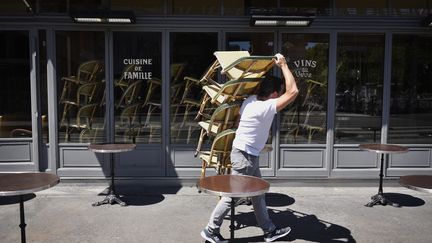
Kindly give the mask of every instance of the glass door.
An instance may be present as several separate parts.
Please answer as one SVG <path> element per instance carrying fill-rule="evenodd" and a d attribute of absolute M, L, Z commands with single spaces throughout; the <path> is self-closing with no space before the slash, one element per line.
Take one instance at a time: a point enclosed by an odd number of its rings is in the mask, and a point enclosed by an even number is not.
<path fill-rule="evenodd" d="M 163 176 L 165 172 L 165 165 L 162 146 L 163 140 L 162 134 L 163 94 L 163 88 L 170 80 L 163 80 L 162 71 L 163 62 L 162 55 L 162 32 L 114 31 L 113 36 L 113 64 L 112 68 L 113 80 L 111 87 L 114 95 L 112 100 L 106 101 L 114 107 L 114 138 L 117 143 L 133 143 L 137 144 L 136 150 L 126 153 L 120 153 L 115 156 L 118 162 L 117 171 L 119 176 Z"/>

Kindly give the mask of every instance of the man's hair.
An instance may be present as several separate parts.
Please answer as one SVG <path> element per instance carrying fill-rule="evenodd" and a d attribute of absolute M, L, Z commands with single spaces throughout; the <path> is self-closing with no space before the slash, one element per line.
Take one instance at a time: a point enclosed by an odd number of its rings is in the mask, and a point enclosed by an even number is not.
<path fill-rule="evenodd" d="M 285 85 L 282 79 L 279 78 L 274 76 L 266 76 L 262 82 L 261 82 L 257 92 L 257 97 L 262 98 L 266 98 L 276 91 L 279 94 L 281 92 Z"/>

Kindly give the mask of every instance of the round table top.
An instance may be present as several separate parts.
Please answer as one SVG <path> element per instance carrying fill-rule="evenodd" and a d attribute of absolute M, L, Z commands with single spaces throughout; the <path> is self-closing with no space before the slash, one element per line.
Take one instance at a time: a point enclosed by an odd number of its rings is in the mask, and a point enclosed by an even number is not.
<path fill-rule="evenodd" d="M 419 191 L 432 193 L 432 175 L 408 175 L 406 176 L 401 176 L 399 180 L 399 182 L 401 185 L 411 189 Z"/>
<path fill-rule="evenodd" d="M 374 152 L 379 153 L 405 153 L 409 151 L 410 150 L 406 147 L 398 145 L 388 144 L 360 144 L 359 147 L 361 150 L 365 150 Z"/>
<path fill-rule="evenodd" d="M 260 178 L 256 177 L 240 175 L 218 175 L 214 176 L 210 176 L 200 179 L 197 185 L 199 189 L 205 192 L 216 195 L 220 196 L 231 197 L 251 197 L 260 195 L 265 193 L 269 190 L 270 184 L 266 181 Z"/>
<path fill-rule="evenodd" d="M 112 153 L 127 152 L 132 150 L 135 149 L 136 145 L 137 144 L 125 143 L 99 143 L 97 144 L 90 144 L 88 148 L 92 151 L 94 152 L 101 153 Z"/>
<path fill-rule="evenodd" d="M 47 173 L 11 173 L 0 176 L 0 196 L 13 196 L 29 194 L 35 192 L 47 189 L 54 186 L 59 183 L 60 180 L 58 176 L 53 174 Z"/>

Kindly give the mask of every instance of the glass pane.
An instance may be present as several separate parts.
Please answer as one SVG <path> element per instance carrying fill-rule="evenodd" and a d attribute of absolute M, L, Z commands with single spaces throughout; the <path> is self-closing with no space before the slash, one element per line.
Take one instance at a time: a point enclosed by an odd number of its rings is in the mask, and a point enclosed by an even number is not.
<path fill-rule="evenodd" d="M 27 31 L 0 31 L 0 75 L 1 79 L 0 100 L 0 138 L 17 137 L 32 137 L 31 111 L 30 90 L 30 71 L 29 48 L 29 35 Z"/>
<path fill-rule="evenodd" d="M 287 9 L 290 12 L 313 12 L 318 14 L 316 15 L 331 15 L 332 12 L 331 1 L 327 0 L 328 1 L 316 0 L 305 0 L 301 1 L 293 0 L 287 0 L 283 1 L 284 0 L 280 1 L 280 7 Z"/>
<path fill-rule="evenodd" d="M 400 16 L 410 16 L 427 15 L 430 11 L 432 2 L 427 0 L 412 0 L 408 1 L 404 0 L 391 0 L 391 5 L 393 13 L 394 14 Z"/>
<path fill-rule="evenodd" d="M 151 143 L 161 143 L 161 125 L 162 119 L 161 115 L 162 87 L 161 70 L 162 64 L 161 55 L 161 47 L 162 37 L 161 33 L 155 32 L 116 32 L 114 35 L 114 60 L 115 124 L 115 140 L 118 142 L 128 142 L 148 144 Z"/>
<path fill-rule="evenodd" d="M 428 144 L 432 143 L 432 35 L 394 35 L 393 39 L 392 64 L 391 99 L 389 133 L 388 140 L 390 143 L 413 144 Z"/>
<path fill-rule="evenodd" d="M 111 9 L 114 10 L 130 10 L 132 9 L 135 13 L 136 14 L 164 14 L 165 1 L 155 0 L 148 0 L 144 1 L 140 0 L 111 0 Z"/>
<path fill-rule="evenodd" d="M 371 143 L 380 141 L 382 106 L 382 91 L 384 59 L 384 35 L 376 34 L 338 34 L 337 66 L 336 101 L 335 134 L 335 143 Z"/>
<path fill-rule="evenodd" d="M 171 43 L 170 42 L 171 56 L 170 61 L 171 65 L 170 69 L 171 75 L 170 91 L 171 95 L 170 104 L 171 102 L 171 143 L 182 144 L 197 144 L 200 131 L 197 121 L 194 119 L 199 109 L 200 100 L 203 95 L 203 91 L 200 84 L 193 80 L 200 79 L 204 73 L 215 59 L 213 54 L 218 48 L 218 37 L 217 33 L 171 33 L 170 37 Z"/>
<path fill-rule="evenodd" d="M 30 10 L 29 9 L 24 2 L 25 1 L 7 0 L 2 0 L 0 6 L 0 15 L 4 15 L 23 14 L 31 14 Z"/>
<path fill-rule="evenodd" d="M 66 31 L 56 31 L 57 89 L 58 98 L 59 142 L 103 142 L 105 135 L 105 97 L 104 56 L 105 51 L 104 42 L 104 32 Z"/>
<path fill-rule="evenodd" d="M 220 15 L 221 11 L 220 2 L 220 0 L 208 0 L 204 1 L 186 0 L 172 0 L 172 14 L 177 15 L 185 15 L 183 14 L 192 15 Z"/>
<path fill-rule="evenodd" d="M 39 12 L 42 13 L 63 13 L 67 12 L 67 5 L 68 1 L 64 0 L 59 1 L 47 0 L 39 0 L 38 3 Z"/>
<path fill-rule="evenodd" d="M 329 36 L 326 34 L 282 34 L 282 54 L 289 58 L 288 64 L 296 80 L 297 85 L 299 89 L 299 94 L 294 102 L 286 108 L 280 114 L 281 119 L 280 132 L 280 144 L 305 144 L 309 143 L 320 144 L 326 143 L 326 132 L 327 92 L 328 64 L 328 48 Z"/>
<path fill-rule="evenodd" d="M 226 40 L 227 38 L 226 48 L 230 51 L 248 51 L 252 55 L 273 55 L 274 44 L 273 37 L 273 33 L 227 33 Z"/>
<path fill-rule="evenodd" d="M 384 15 L 388 12 L 387 9 L 387 0 L 363 0 L 353 1 L 339 0 L 335 0 L 335 6 L 337 15 L 355 15 L 353 16 L 360 15 L 375 16 Z"/>
<path fill-rule="evenodd" d="M 225 0 L 223 3 L 224 10 L 224 15 L 233 16 L 245 15 L 249 15 L 251 7 L 252 8 L 276 8 L 277 6 L 277 0 L 251 0 L 247 1 L 241 0 L 228 0 L 230 1 Z"/>
<path fill-rule="evenodd" d="M 41 113 L 40 111 L 41 116 L 42 136 L 42 140 L 44 143 L 48 143 L 49 134 L 48 131 L 48 109 L 47 86 L 47 70 L 46 47 L 46 30 L 39 30 L 39 62 L 40 66 L 39 70 L 40 74 L 40 103 Z"/>

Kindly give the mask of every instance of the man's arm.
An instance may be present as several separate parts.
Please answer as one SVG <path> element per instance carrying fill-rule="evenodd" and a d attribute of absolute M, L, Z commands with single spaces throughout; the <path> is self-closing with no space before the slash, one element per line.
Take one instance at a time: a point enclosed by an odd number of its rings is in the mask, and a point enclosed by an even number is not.
<path fill-rule="evenodd" d="M 298 89 L 294 78 L 290 70 L 289 69 L 284 56 L 280 54 L 276 54 L 276 65 L 280 67 L 282 71 L 285 81 L 285 85 L 286 89 L 284 93 L 278 98 L 277 99 L 276 104 L 276 108 L 278 112 L 294 101 L 298 94 Z"/>

